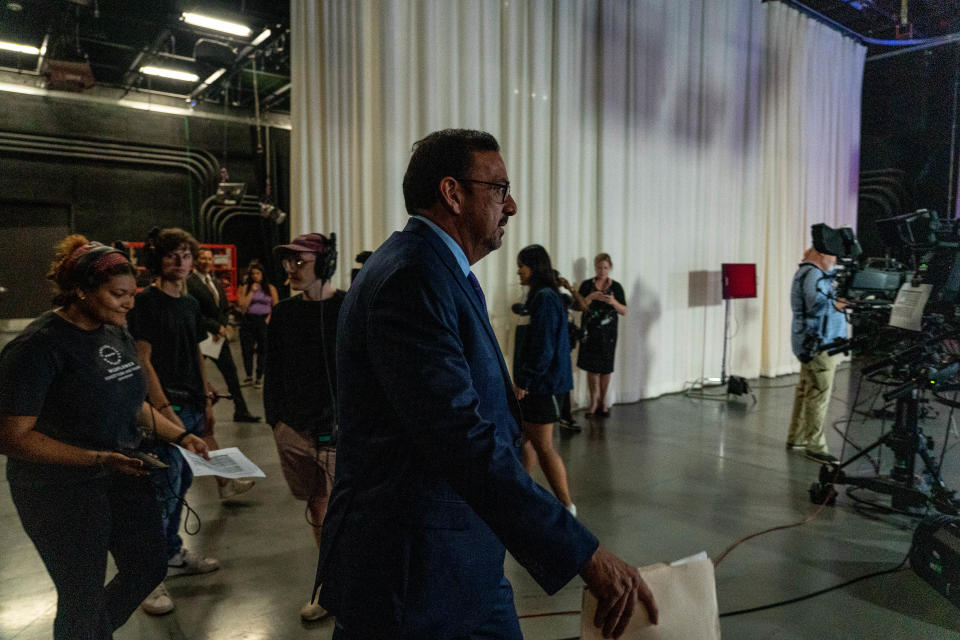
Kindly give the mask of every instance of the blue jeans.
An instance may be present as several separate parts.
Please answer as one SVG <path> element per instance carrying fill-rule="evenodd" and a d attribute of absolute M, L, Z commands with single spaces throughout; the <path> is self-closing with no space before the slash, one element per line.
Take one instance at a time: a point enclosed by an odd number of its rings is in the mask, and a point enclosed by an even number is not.
<path fill-rule="evenodd" d="M 192 472 L 179 451 L 172 444 L 158 443 L 154 453 L 169 467 L 151 474 L 157 490 L 157 496 L 161 509 L 163 532 L 167 560 L 171 559 L 180 552 L 183 542 L 179 534 L 184 498 L 192 482 Z M 204 410 L 191 407 L 174 408 L 187 431 L 199 437 L 203 436 L 205 424 Z"/>

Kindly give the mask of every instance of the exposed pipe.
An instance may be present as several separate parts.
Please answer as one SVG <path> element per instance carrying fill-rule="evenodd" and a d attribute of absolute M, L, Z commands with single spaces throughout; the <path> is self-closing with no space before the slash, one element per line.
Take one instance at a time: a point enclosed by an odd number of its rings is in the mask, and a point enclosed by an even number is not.
<path fill-rule="evenodd" d="M 957 138 L 958 116 L 958 100 L 960 100 L 960 48 L 954 48 L 954 85 L 952 111 L 951 142 L 950 147 L 950 166 L 948 176 L 948 197 L 947 206 L 950 207 L 953 202 L 956 195 L 954 188 L 956 183 L 960 178 L 956 172 L 957 162 Z M 954 202 L 955 217 L 960 216 L 960 206 Z"/>
<path fill-rule="evenodd" d="M 215 240 L 216 242 L 220 242 L 223 237 L 223 231 L 226 224 L 233 218 L 239 216 L 255 216 L 260 218 L 259 207 L 256 212 L 241 210 L 233 211 L 227 214 L 219 223 L 216 231 Z"/>
<path fill-rule="evenodd" d="M 922 48 L 944 44 L 960 39 L 960 33 L 949 34 L 930 38 L 895 40 L 872 38 L 861 34 L 815 10 L 808 6 L 792 0 L 780 0 L 781 2 L 826 24 L 856 40 L 864 44 L 879 46 L 886 46 L 899 47 L 916 45 Z M 867 58 L 868 61 L 902 52 L 900 51 Z"/>
<path fill-rule="evenodd" d="M 171 167 L 184 170 L 204 188 L 212 184 L 216 171 L 214 158 L 209 152 L 201 151 L 140 147 L 115 143 L 58 138 L 28 134 L 22 134 L 0 131 L 0 151 L 25 155 L 48 156 L 59 158 L 77 158 L 137 165 Z"/>
<path fill-rule="evenodd" d="M 133 157 L 142 158 L 155 157 L 172 161 L 184 161 L 194 166 L 201 181 L 210 182 L 216 173 L 215 158 L 209 152 L 192 150 L 186 151 L 171 147 L 152 146 L 150 147 L 72 138 L 62 138 L 10 132 L 0 132 L 0 140 L 10 144 L 23 145 L 25 149 L 33 147 L 51 149 L 62 148 L 71 150 L 98 153 L 119 158 Z"/>
<path fill-rule="evenodd" d="M 865 62 L 871 62 L 900 55 L 912 52 L 924 50 L 952 43 L 960 42 L 960 33 L 956 33 L 938 38 L 930 39 L 923 44 L 916 45 L 893 51 L 866 57 Z"/>

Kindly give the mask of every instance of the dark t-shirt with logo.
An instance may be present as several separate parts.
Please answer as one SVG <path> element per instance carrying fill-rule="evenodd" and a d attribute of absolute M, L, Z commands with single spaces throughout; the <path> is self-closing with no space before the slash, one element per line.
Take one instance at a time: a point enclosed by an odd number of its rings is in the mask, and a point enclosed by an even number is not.
<path fill-rule="evenodd" d="M 146 393 L 145 378 L 138 361 L 133 339 L 125 329 L 108 324 L 92 331 L 83 330 L 51 311 L 35 320 L 0 352 L 0 413 L 13 416 L 37 416 L 34 430 L 57 440 L 83 448 L 105 450 L 136 447 L 141 439 L 136 421 Z M 72 466 L 36 463 L 10 458 L 7 465 L 7 477 L 11 484 L 35 486 L 86 481 L 105 472 L 98 466 Z"/>

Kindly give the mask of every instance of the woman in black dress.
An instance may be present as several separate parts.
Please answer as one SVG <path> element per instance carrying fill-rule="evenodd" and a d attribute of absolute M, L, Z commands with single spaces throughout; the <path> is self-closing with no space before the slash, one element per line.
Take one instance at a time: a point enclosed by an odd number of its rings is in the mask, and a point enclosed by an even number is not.
<path fill-rule="evenodd" d="M 577 303 L 583 312 L 582 323 L 585 335 L 579 349 L 577 366 L 587 372 L 590 403 L 586 416 L 590 418 L 595 416 L 608 417 L 610 412 L 604 403 L 613 369 L 617 334 L 618 316 L 626 314 L 625 294 L 622 285 L 608 277 L 613 265 L 608 253 L 600 253 L 594 258 L 595 277 L 584 281 L 576 294 Z"/>

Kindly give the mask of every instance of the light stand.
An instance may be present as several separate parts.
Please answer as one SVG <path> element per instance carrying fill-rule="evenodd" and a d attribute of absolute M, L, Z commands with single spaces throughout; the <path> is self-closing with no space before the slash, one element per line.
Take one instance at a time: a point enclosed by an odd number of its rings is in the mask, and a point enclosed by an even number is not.
<path fill-rule="evenodd" d="M 757 399 L 752 393 L 746 379 L 738 376 L 727 375 L 727 368 L 731 299 L 740 298 L 755 298 L 757 293 L 755 264 L 741 264 L 725 263 L 721 265 L 722 285 L 722 297 L 725 303 L 721 373 L 721 378 L 700 378 L 689 384 L 685 391 L 688 396 L 703 399 L 719 400 L 732 395 L 752 394 L 755 403 Z M 717 384 L 726 387 L 726 394 L 704 394 L 700 392 L 708 386 Z"/>

